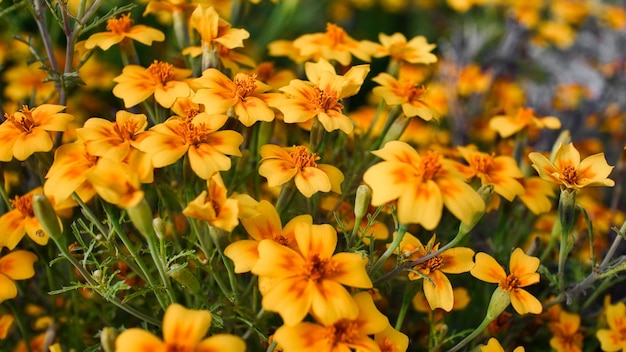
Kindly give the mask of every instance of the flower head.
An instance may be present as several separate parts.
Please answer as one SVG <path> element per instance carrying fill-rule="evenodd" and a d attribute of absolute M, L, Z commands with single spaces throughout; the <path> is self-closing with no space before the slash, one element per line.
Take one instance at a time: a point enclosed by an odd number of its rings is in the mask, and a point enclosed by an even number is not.
<path fill-rule="evenodd" d="M 65 106 L 49 104 L 43 104 L 30 110 L 27 106 L 23 106 L 19 111 L 12 114 L 5 114 L 5 120 L 0 126 L 0 161 L 11 161 L 13 157 L 21 161 L 25 160 L 35 152 L 46 152 L 51 150 L 53 146 L 53 142 L 49 132 L 53 131 L 58 132 L 65 131 L 70 121 L 74 119 L 72 115 L 65 113 L 61 113 Z"/>
<path fill-rule="evenodd" d="M 434 44 L 429 44 L 427 40 L 424 36 L 417 36 L 408 41 L 406 37 L 401 33 L 398 32 L 391 35 L 387 35 L 383 33 L 379 33 L 379 40 L 382 45 L 373 56 L 378 57 L 390 56 L 392 60 L 410 63 L 413 64 L 429 64 L 437 62 L 437 57 L 430 52 L 437 46 Z"/>
<path fill-rule="evenodd" d="M 484 210 L 485 206 L 484 202 L 478 193 L 466 183 L 464 179 L 456 170 L 451 161 L 434 151 L 430 151 L 422 156 L 405 142 L 392 141 L 385 144 L 383 148 L 372 153 L 384 160 L 368 168 L 363 177 L 365 183 L 369 185 L 372 190 L 372 205 L 379 206 L 397 199 L 398 220 L 402 223 L 415 223 L 420 224 L 431 231 L 438 225 L 442 215 L 444 205 L 458 218 L 464 222 L 470 223 L 475 214 Z"/>
<path fill-rule="evenodd" d="M 218 43 L 230 49 L 238 47 L 243 47 L 243 40 L 248 38 L 250 34 L 244 29 L 233 29 L 229 23 L 221 18 L 215 9 L 211 6 L 209 7 L 199 4 L 192 13 L 189 22 L 190 26 L 196 30 L 200 35 L 202 42 L 207 44 Z"/>
<path fill-rule="evenodd" d="M 536 169 L 541 178 L 567 189 L 579 190 L 584 187 L 593 186 L 603 186 L 612 187 L 616 183 L 608 177 L 614 167 L 607 164 L 604 153 L 595 154 L 586 158 L 581 161 L 580 154 L 571 142 L 566 145 L 560 145 L 552 161 L 548 160 L 545 156 L 537 152 L 533 152 L 529 154 L 529 158 L 533 162 L 532 166 Z"/>
<path fill-rule="evenodd" d="M 203 191 L 196 199 L 188 203 L 187 207 L 183 210 L 183 214 L 189 217 L 200 219 L 208 221 L 211 225 L 229 232 L 233 230 L 238 225 L 239 203 L 235 198 L 227 198 L 227 190 L 219 173 L 214 173 L 207 181 L 207 191 Z"/>
<path fill-rule="evenodd" d="M 239 337 L 228 334 L 219 334 L 203 339 L 211 324 L 212 318 L 210 311 L 188 309 L 179 304 L 172 304 L 167 309 L 163 318 L 163 340 L 149 332 L 139 328 L 130 328 L 121 333 L 116 339 L 115 348 L 117 352 L 154 351 L 173 351 L 190 352 L 194 351 L 211 352 L 242 352 L 246 350 L 245 342 Z"/>
<path fill-rule="evenodd" d="M 502 290 L 510 294 L 510 301 L 516 311 L 520 314 L 525 314 L 529 313 L 538 314 L 542 312 L 542 306 L 538 299 L 522 288 L 539 282 L 541 276 L 537 273 L 540 263 L 538 258 L 526 255 L 521 248 L 516 248 L 511 255 L 510 260 L 510 272 L 509 276 L 493 257 L 483 252 L 477 253 L 475 259 L 475 266 L 469 271 L 472 275 L 480 280 L 491 283 L 497 283 Z"/>
<path fill-rule="evenodd" d="M 392 106 L 397 105 L 401 105 L 403 113 L 407 117 L 419 117 L 427 121 L 437 117 L 437 111 L 428 103 L 427 94 L 427 88 L 416 84 L 412 81 L 407 79 L 397 79 L 386 73 L 381 73 L 371 80 L 380 84 L 380 86 L 374 88 L 373 92 L 384 99 L 386 104 Z"/>
<path fill-rule="evenodd" d="M 596 333 L 596 335 L 601 344 L 601 349 L 604 351 L 622 351 L 626 349 L 626 336 L 623 331 L 626 331 L 626 306 L 623 301 L 615 304 L 609 304 L 605 306 L 605 311 L 604 311 L 608 325 L 608 329 L 599 329 Z"/>
<path fill-rule="evenodd" d="M 578 314 L 561 311 L 559 314 L 558 320 L 548 323 L 548 327 L 554 336 L 550 340 L 550 346 L 558 352 L 582 352 L 583 334 L 579 331 L 581 318 Z"/>
<path fill-rule="evenodd" d="M 320 322 L 325 325 L 331 325 L 342 319 L 351 320 L 357 318 L 359 313 L 358 306 L 343 285 L 361 288 L 372 288 L 372 283 L 365 269 L 367 259 L 356 253 L 334 253 L 337 242 L 337 233 L 331 225 L 314 225 L 300 222 L 295 225 L 294 234 L 297 246 L 297 251 L 269 239 L 262 240 L 258 246 L 259 259 L 250 271 L 262 278 L 269 278 L 273 280 L 273 285 L 263 292 L 262 304 L 264 309 L 278 312 L 286 325 L 292 326 L 302 321 L 309 311 Z"/>
<path fill-rule="evenodd" d="M 129 39 L 135 40 L 146 45 L 152 45 L 152 41 L 163 41 L 165 37 L 164 33 L 156 29 L 143 25 L 138 25 L 132 26 L 132 20 L 129 14 L 123 14 L 118 18 L 111 18 L 107 20 L 106 32 L 95 33 L 89 37 L 85 43 L 85 49 L 92 49 L 97 46 L 103 50 L 107 50 L 113 45 Z"/>
<path fill-rule="evenodd" d="M 523 130 L 536 130 L 546 128 L 554 130 L 558 129 L 562 126 L 558 118 L 551 116 L 540 118 L 535 115 L 533 109 L 523 107 L 518 109 L 515 115 L 500 115 L 492 117 L 489 123 L 489 127 L 497 132 L 503 138 L 509 137 Z"/>
<path fill-rule="evenodd" d="M 305 197 L 309 198 L 314 194 L 320 191 L 325 192 L 332 191 L 337 193 L 341 193 L 341 184 L 344 179 L 342 172 L 337 168 L 331 165 L 316 163 L 320 158 L 317 154 L 311 153 L 307 147 L 303 146 L 296 146 L 284 148 L 275 145 L 269 144 L 261 147 L 261 164 L 259 168 L 259 174 L 267 179 L 270 187 L 278 186 L 288 182 L 293 178 L 297 188 Z"/>
<path fill-rule="evenodd" d="M 8 299 L 16 298 L 18 292 L 17 287 L 14 281 L 19 280 L 23 280 L 31 278 L 35 275 L 33 265 L 38 259 L 36 255 L 28 251 L 22 250 L 17 250 L 0 257 L 0 303 Z"/>
<path fill-rule="evenodd" d="M 503 352 L 505 351 L 497 339 L 492 337 L 488 341 L 487 345 L 481 345 L 480 347 L 480 351 L 483 352 Z M 523 352 L 525 351 L 524 347 L 519 346 L 514 349 L 513 352 Z"/>

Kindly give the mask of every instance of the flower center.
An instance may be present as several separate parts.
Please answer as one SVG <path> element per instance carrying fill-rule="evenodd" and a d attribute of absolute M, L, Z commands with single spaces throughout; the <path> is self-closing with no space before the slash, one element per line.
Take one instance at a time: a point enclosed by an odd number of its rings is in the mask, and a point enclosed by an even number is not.
<path fill-rule="evenodd" d="M 340 343 L 349 343 L 353 341 L 360 336 L 359 332 L 358 325 L 355 321 L 353 321 L 342 319 L 337 322 L 331 326 L 327 328 L 328 337 L 333 347 Z"/>
<path fill-rule="evenodd" d="M 346 33 L 344 29 L 336 25 L 331 23 L 327 23 L 326 30 L 326 37 L 330 40 L 331 44 L 331 46 L 336 46 L 336 45 L 345 43 L 346 35 Z"/>
<path fill-rule="evenodd" d="M 32 202 L 33 194 L 28 194 L 30 195 L 25 195 L 21 197 L 16 196 L 14 200 L 10 200 L 12 206 L 25 216 L 28 217 L 34 217 L 34 214 L 32 206 Z"/>
<path fill-rule="evenodd" d="M 138 129 L 139 125 L 137 121 L 133 120 L 128 120 L 121 124 L 117 122 L 114 122 L 113 129 L 118 136 L 124 140 L 132 140 Z"/>
<path fill-rule="evenodd" d="M 210 131 L 204 123 L 197 124 L 193 124 L 193 118 L 186 118 L 184 119 L 180 119 L 178 126 L 175 127 L 175 132 L 185 140 L 185 144 L 190 145 L 198 145 L 206 142 Z"/>
<path fill-rule="evenodd" d="M 573 165 L 568 165 L 563 168 L 562 173 L 563 180 L 567 183 L 571 185 L 572 185 L 576 184 L 577 180 L 577 174 L 576 169 Z"/>
<path fill-rule="evenodd" d="M 164 84 L 171 80 L 174 76 L 173 65 L 165 62 L 157 61 L 159 60 L 154 60 L 154 62 L 147 68 L 147 72 L 159 83 Z"/>
<path fill-rule="evenodd" d="M 120 18 L 112 18 L 107 20 L 107 24 L 106 29 L 116 34 L 128 33 L 131 27 L 132 22 L 134 22 L 130 18 L 130 14 L 122 14 Z"/>
<path fill-rule="evenodd" d="M 425 275 L 427 275 L 443 267 L 443 260 L 440 256 L 436 256 L 432 258 L 421 264 L 420 272 L 421 272 Z"/>
<path fill-rule="evenodd" d="M 341 111 L 343 109 L 343 105 L 339 101 L 339 100 L 335 95 L 322 90 L 315 86 L 315 95 L 314 102 L 322 111 L 335 110 Z"/>
<path fill-rule="evenodd" d="M 418 169 L 424 181 L 431 180 L 435 178 L 442 167 L 441 161 L 441 155 L 434 151 L 428 151 L 425 156 L 422 157 L 418 166 Z"/>
<path fill-rule="evenodd" d="M 378 340 L 378 344 L 380 348 L 381 352 L 395 352 L 399 351 L 399 347 L 392 341 L 388 338 L 387 339 L 386 337 L 379 341 Z"/>
<path fill-rule="evenodd" d="M 334 271 L 333 265 L 331 264 L 330 259 L 323 259 L 318 256 L 319 255 L 315 255 L 308 260 L 305 269 L 305 276 L 308 280 L 316 282 L 327 276 Z"/>
<path fill-rule="evenodd" d="M 402 96 L 406 97 L 409 101 L 415 101 L 420 100 L 421 97 L 425 94 L 426 90 L 427 89 L 423 86 L 416 86 L 412 81 L 408 80 L 403 80 L 403 89 Z"/>
<path fill-rule="evenodd" d="M 301 170 L 307 167 L 317 167 L 316 161 L 320 159 L 316 153 L 310 153 L 308 149 L 304 146 L 294 146 L 290 154 L 293 162 L 294 168 Z"/>
<path fill-rule="evenodd" d="M 476 154 L 471 157 L 470 163 L 475 170 L 479 173 L 488 174 L 492 168 L 494 164 L 492 156 L 480 154 Z"/>
<path fill-rule="evenodd" d="M 245 99 L 249 95 L 251 95 L 255 91 L 256 87 L 256 79 L 255 81 L 256 76 L 254 73 L 253 75 L 242 73 L 237 73 L 234 78 L 233 81 L 236 86 L 236 93 L 237 97 L 241 100 Z"/>
<path fill-rule="evenodd" d="M 515 276 L 513 274 L 509 274 L 506 278 L 500 282 L 500 287 L 506 291 L 511 291 L 519 287 L 519 279 Z"/>
<path fill-rule="evenodd" d="M 522 108 L 518 111 L 518 115 L 517 118 L 522 122 L 524 126 L 528 125 L 532 120 L 534 116 L 534 110 L 530 108 Z"/>
<path fill-rule="evenodd" d="M 20 110 L 12 115 L 5 113 L 4 117 L 10 122 L 17 128 L 21 131 L 27 134 L 31 132 L 33 128 L 38 125 L 33 121 L 32 113 L 34 109 L 29 109 L 27 105 L 23 105 Z"/>
<path fill-rule="evenodd" d="M 176 343 L 167 343 L 166 347 L 165 352 L 191 352 L 195 349 L 192 346 L 184 345 Z"/>
<path fill-rule="evenodd" d="M 280 234 L 273 234 L 271 239 L 276 242 L 284 246 L 290 247 L 291 245 L 291 243 L 288 238 L 279 233 Z"/>
<path fill-rule="evenodd" d="M 258 79 L 264 82 L 268 81 L 273 75 L 275 70 L 274 66 L 272 62 L 269 62 L 265 61 L 267 62 L 262 62 L 257 65 L 256 73 L 257 75 L 257 79 Z"/>

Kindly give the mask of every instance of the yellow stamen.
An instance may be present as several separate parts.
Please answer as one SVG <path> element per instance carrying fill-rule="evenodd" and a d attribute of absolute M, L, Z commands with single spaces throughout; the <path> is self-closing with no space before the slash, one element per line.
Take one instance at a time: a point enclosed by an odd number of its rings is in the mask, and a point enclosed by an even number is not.
<path fill-rule="evenodd" d="M 21 131 L 28 134 L 32 131 L 32 129 L 38 125 L 34 120 L 32 116 L 33 109 L 29 109 L 27 105 L 23 105 L 20 110 L 12 115 L 5 113 L 5 118 Z"/>
<path fill-rule="evenodd" d="M 290 154 L 293 162 L 294 168 L 301 170 L 307 167 L 317 167 L 316 161 L 320 159 L 316 153 L 310 153 L 305 146 L 294 146 Z"/>
<path fill-rule="evenodd" d="M 117 122 L 113 124 L 113 128 L 115 132 L 118 136 L 124 140 L 133 140 L 134 136 L 137 131 L 139 126 L 137 121 L 133 120 L 129 120 L 121 124 Z"/>
<path fill-rule="evenodd" d="M 242 73 L 237 73 L 234 78 L 233 81 L 236 86 L 236 93 L 238 98 L 242 100 L 255 91 L 256 87 L 256 76 L 254 73 L 253 75 Z"/>
<path fill-rule="evenodd" d="M 337 110 L 341 111 L 343 109 L 343 105 L 339 101 L 335 94 L 327 92 L 315 87 L 315 91 L 316 95 L 314 99 L 314 103 L 318 106 L 320 110 L 324 111 L 333 110 Z"/>
<path fill-rule="evenodd" d="M 426 92 L 426 88 L 423 86 L 419 86 L 415 85 L 412 81 L 408 80 L 402 80 L 402 90 L 403 90 L 401 95 L 405 97 L 410 101 L 416 101 L 420 99 Z"/>
<path fill-rule="evenodd" d="M 326 27 L 326 36 L 331 42 L 333 47 L 334 46 L 340 44 L 345 43 L 346 35 L 346 33 L 344 29 L 334 24 L 330 23 L 328 23 Z"/>
<path fill-rule="evenodd" d="M 422 157 L 418 166 L 418 169 L 424 181 L 431 180 L 435 178 L 442 167 L 441 160 L 441 155 L 434 151 L 428 151 L 424 157 Z"/>
<path fill-rule="evenodd" d="M 334 347 L 339 343 L 349 343 L 359 337 L 359 326 L 355 321 L 351 321 L 343 319 L 337 322 L 331 326 L 327 327 L 327 331 L 328 337 L 330 341 L 330 345 Z"/>
<path fill-rule="evenodd" d="M 133 21 L 130 18 L 130 14 L 122 14 L 120 18 L 112 18 L 107 21 L 107 25 L 106 29 L 116 34 L 121 34 L 129 32 Z"/>
<path fill-rule="evenodd" d="M 571 185 L 572 185 L 576 184 L 578 176 L 577 177 L 577 172 L 575 167 L 571 165 L 568 165 L 563 168 L 562 172 L 563 180 L 567 183 Z"/>
<path fill-rule="evenodd" d="M 26 217 L 34 217 L 34 213 L 33 211 L 32 204 L 33 194 L 28 194 L 30 195 L 25 195 L 21 197 L 16 196 L 14 200 L 10 200 L 12 206 Z"/>
<path fill-rule="evenodd" d="M 162 84 L 164 84 L 171 80 L 174 76 L 173 65 L 165 62 L 154 60 L 154 62 L 147 68 L 147 72 L 151 74 L 156 81 Z"/>
<path fill-rule="evenodd" d="M 329 259 L 321 259 L 318 255 L 314 255 L 307 263 L 304 272 L 304 274 L 307 279 L 313 281 L 318 281 L 324 278 L 333 273 L 335 269 Z"/>
<path fill-rule="evenodd" d="M 186 118 L 183 120 L 181 120 L 179 124 L 175 128 L 176 133 L 184 139 L 187 145 L 198 145 L 207 142 L 208 137 L 211 132 L 207 126 L 203 123 L 197 124 L 198 125 L 193 124 L 191 118 Z"/>
<path fill-rule="evenodd" d="M 519 279 L 515 276 L 513 274 L 509 274 L 505 279 L 500 282 L 500 287 L 506 291 L 511 291 L 519 287 Z"/>
<path fill-rule="evenodd" d="M 492 168 L 494 164 L 493 158 L 488 155 L 476 154 L 471 157 L 470 163 L 477 172 L 487 174 Z"/>

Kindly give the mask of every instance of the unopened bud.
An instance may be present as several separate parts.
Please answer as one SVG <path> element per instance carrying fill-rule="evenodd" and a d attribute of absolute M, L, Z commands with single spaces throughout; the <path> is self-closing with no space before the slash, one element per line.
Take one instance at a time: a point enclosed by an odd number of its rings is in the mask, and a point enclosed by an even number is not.
<path fill-rule="evenodd" d="M 152 222 L 153 228 L 156 234 L 157 238 L 161 239 L 159 240 L 164 240 L 166 237 L 166 225 L 165 221 L 161 218 L 159 217 L 155 217 Z"/>
<path fill-rule="evenodd" d="M 569 234 L 574 224 L 576 209 L 576 190 L 566 188 L 561 190 L 558 207 L 559 217 L 561 225 L 562 233 Z"/>
<path fill-rule="evenodd" d="M 193 293 L 200 293 L 200 284 L 198 280 L 191 272 L 188 268 L 179 265 L 175 267 L 168 271 L 168 275 L 178 283 L 185 288 L 189 289 Z"/>
<path fill-rule="evenodd" d="M 494 193 L 494 186 L 491 184 L 483 184 L 477 191 L 483 200 L 485 204 L 485 208 L 481 211 L 475 213 L 472 218 L 471 222 L 461 222 L 459 229 L 459 235 L 463 236 L 470 232 L 476 225 L 478 223 L 485 213 L 486 209 L 492 198 Z"/>
<path fill-rule="evenodd" d="M 134 225 L 145 238 L 156 237 L 156 235 L 152 223 L 153 218 L 151 209 L 147 203 L 144 198 L 138 205 L 132 207 L 128 207 L 126 210 L 131 220 Z"/>
<path fill-rule="evenodd" d="M 37 194 L 33 196 L 32 205 L 33 211 L 37 219 L 41 225 L 43 229 L 51 238 L 56 239 L 60 239 L 62 232 L 60 223 L 55 211 L 52 205 L 46 196 L 42 194 Z"/>
<path fill-rule="evenodd" d="M 357 188 L 355 200 L 354 210 L 355 218 L 358 220 L 362 219 L 366 214 L 371 201 L 372 191 L 370 187 L 364 184 L 362 184 Z"/>
<path fill-rule="evenodd" d="M 104 351 L 105 352 L 114 352 L 115 350 L 115 342 L 117 338 L 118 334 L 116 330 L 113 328 L 109 327 L 105 327 L 102 331 L 100 335 L 100 340 L 101 346 Z"/>
<path fill-rule="evenodd" d="M 492 295 L 487 311 L 486 320 L 492 321 L 498 317 L 510 304 L 510 292 L 506 291 L 498 286 Z"/>

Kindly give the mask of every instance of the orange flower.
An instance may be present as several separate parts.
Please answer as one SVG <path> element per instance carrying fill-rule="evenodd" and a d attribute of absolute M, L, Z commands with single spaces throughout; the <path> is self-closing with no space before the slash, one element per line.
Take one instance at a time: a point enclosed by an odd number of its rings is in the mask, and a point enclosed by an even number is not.
<path fill-rule="evenodd" d="M 35 104 L 40 104 L 50 100 L 50 98 L 55 94 L 56 90 L 54 82 L 50 81 L 47 73 L 41 69 L 41 62 L 36 62 L 29 65 L 23 64 L 19 64 L 14 66 L 10 66 L 3 74 L 5 83 L 4 94 L 10 101 L 18 102 L 23 101 L 34 101 Z"/>
<path fill-rule="evenodd" d="M 473 259 L 474 253 L 473 249 L 462 247 L 458 247 L 449 249 L 419 265 L 415 266 L 407 276 L 412 280 L 424 279 L 423 286 L 423 290 L 426 298 L 432 310 L 440 308 L 448 312 L 452 310 L 454 303 L 454 297 L 452 285 L 445 274 L 457 274 L 469 271 L 474 265 Z M 399 252 L 405 261 L 413 261 L 423 257 L 430 253 L 437 251 L 439 247 L 439 243 L 434 244 L 436 236 L 434 234 L 426 246 L 422 245 L 421 241 L 409 233 L 405 233 L 399 247 Z"/>
<path fill-rule="evenodd" d="M 84 143 L 80 142 L 76 142 L 62 145 L 56 150 L 53 164 L 46 175 L 46 181 L 44 185 L 44 193 L 48 196 L 53 198 L 56 204 L 63 202 L 75 192 L 79 195 L 82 200 L 86 202 L 94 196 L 95 190 L 92 185 L 87 179 L 87 174 L 97 165 L 98 157 L 88 153 Z"/>
<path fill-rule="evenodd" d="M 242 218 L 241 222 L 248 234 L 253 239 L 236 241 L 225 247 L 224 254 L 235 263 L 235 273 L 242 273 L 250 271 L 259 258 L 258 246 L 261 241 L 265 239 L 269 239 L 293 249 L 297 251 L 297 248 L 294 231 L 296 224 L 302 222 L 312 225 L 312 218 L 309 214 L 297 216 L 292 219 L 283 227 L 278 213 L 272 204 L 265 200 L 261 200 L 255 209 L 259 214 L 249 218 Z"/>
<path fill-rule="evenodd" d="M 532 166 L 536 169 L 540 177 L 545 180 L 561 186 L 561 188 L 572 189 L 577 191 L 584 187 L 593 186 L 603 186 L 612 187 L 616 183 L 608 177 L 614 167 L 607 164 L 604 153 L 595 154 L 586 158 L 581 161 L 579 152 L 572 143 L 565 145 L 560 145 L 554 157 L 553 161 L 548 160 L 545 156 L 537 152 L 533 152 L 529 154 L 529 158 L 533 162 Z"/>
<path fill-rule="evenodd" d="M 429 103 L 427 97 L 427 89 L 422 86 L 416 85 L 413 81 L 405 79 L 397 79 L 386 73 L 381 73 L 371 80 L 381 85 L 373 88 L 373 93 L 383 98 L 386 104 L 392 106 L 401 105 L 403 113 L 407 117 L 413 117 L 417 116 L 427 121 L 437 117 L 437 112 Z"/>
<path fill-rule="evenodd" d="M 31 278 L 35 275 L 35 272 L 33 266 L 38 259 L 36 255 L 28 251 L 22 250 L 16 250 L 5 255 L 0 258 L 0 303 L 4 302 L 5 300 L 15 298 L 18 292 L 16 284 L 13 282 L 16 280 L 23 280 Z"/>
<path fill-rule="evenodd" d="M 267 101 L 271 95 L 266 93 L 271 87 L 255 79 L 255 76 L 244 73 L 239 73 L 235 75 L 232 81 L 225 75 L 218 70 L 213 68 L 209 68 L 203 72 L 202 77 L 194 80 L 201 88 L 196 91 L 193 101 L 204 105 L 207 113 L 212 114 L 225 114 L 231 109 L 234 114 L 246 127 L 250 127 L 257 121 L 272 121 L 274 118 L 274 111 L 267 105 Z"/>
<path fill-rule="evenodd" d="M 352 121 L 342 113 L 343 107 L 341 99 L 357 94 L 369 70 L 369 65 L 360 65 L 352 67 L 344 76 L 337 75 L 333 66 L 322 58 L 316 63 L 305 63 L 305 70 L 308 81 L 304 81 L 297 79 L 292 80 L 288 86 L 279 89 L 285 93 L 285 97 L 273 99 L 269 104 L 280 110 L 284 115 L 284 121 L 288 123 L 300 123 L 309 121 L 317 117 L 319 121 L 324 127 L 326 131 L 333 131 L 339 129 L 348 134 L 352 132 L 354 127 Z"/>
<path fill-rule="evenodd" d="M 46 152 L 51 150 L 53 146 L 53 142 L 49 132 L 54 131 L 60 132 L 66 130 L 69 122 L 75 118 L 72 115 L 59 112 L 65 109 L 65 106 L 49 104 L 44 104 L 30 110 L 26 104 L 17 112 L 10 115 L 5 113 L 5 120 L 0 126 L 0 161 L 11 161 L 13 157 L 21 161 L 25 160 L 35 152 Z"/>
<path fill-rule="evenodd" d="M 86 175 L 87 180 L 102 199 L 121 208 L 128 208 L 138 205 L 144 197 L 144 193 L 141 189 L 141 185 L 138 174 L 128 164 L 108 158 L 99 158 L 96 164 Z"/>
<path fill-rule="evenodd" d="M 378 311 L 369 292 L 359 292 L 353 298 L 358 310 L 358 315 L 353 318 L 347 318 L 341 319 L 331 324 L 327 323 L 321 325 L 309 322 L 304 322 L 291 326 L 282 326 L 276 331 L 274 338 L 284 352 L 327 352 L 350 351 L 374 352 L 381 351 L 377 343 L 368 336 L 384 331 L 390 325 L 387 317 Z"/>
<path fill-rule="evenodd" d="M 596 333 L 596 335 L 601 344 L 601 349 L 604 351 L 622 351 L 626 350 L 626 337 L 623 332 L 626 331 L 626 306 L 623 301 L 615 304 L 609 304 L 605 306 L 605 314 L 609 329 L 599 329 Z"/>
<path fill-rule="evenodd" d="M 221 18 L 212 6 L 208 7 L 199 4 L 193 12 L 189 20 L 190 26 L 199 32 L 203 45 L 211 46 L 214 43 L 218 43 L 230 49 L 238 47 L 243 47 L 243 40 L 248 38 L 250 34 L 244 29 L 233 29 L 229 23 Z"/>
<path fill-rule="evenodd" d="M 546 128 L 555 130 L 560 128 L 561 124 L 558 118 L 551 116 L 540 118 L 535 116 L 532 108 L 518 108 L 516 115 L 500 115 L 492 117 L 489 123 L 489 127 L 497 132 L 502 138 L 506 138 L 526 129 L 534 130 Z"/>
<path fill-rule="evenodd" d="M 398 221 L 405 224 L 412 223 L 420 224 L 430 231 L 437 226 L 441 218 L 444 204 L 452 214 L 464 222 L 470 223 L 474 215 L 485 208 L 484 202 L 478 193 L 464 181 L 451 162 L 435 151 L 430 151 L 422 157 L 408 144 L 398 141 L 392 141 L 385 144 L 383 148 L 372 153 L 384 160 L 368 168 L 363 177 L 365 183 L 369 185 L 372 190 L 372 205 L 379 206 L 392 201 L 397 200 Z"/>
<path fill-rule="evenodd" d="M 505 351 L 497 339 L 492 337 L 488 341 L 487 345 L 480 345 L 480 351 L 483 352 L 505 352 Z M 513 352 L 523 352 L 525 351 L 524 347 L 519 346 L 514 349 Z"/>
<path fill-rule="evenodd" d="M 260 153 L 262 158 L 260 162 L 259 170 L 259 174 L 267 179 L 270 187 L 279 186 L 294 179 L 296 187 L 305 197 L 309 198 L 314 194 L 320 191 L 325 192 L 332 191 L 341 194 L 341 184 L 344 179 L 342 172 L 337 168 L 331 165 L 316 163 L 320 158 L 317 154 L 311 153 L 307 147 L 303 146 L 296 146 L 283 148 L 272 144 L 268 144 L 261 147 Z"/>
<path fill-rule="evenodd" d="M 331 23 L 327 23 L 325 33 L 316 33 L 303 35 L 293 41 L 293 46 L 299 50 L 299 56 L 309 57 L 318 60 L 322 58 L 329 60 L 335 60 L 344 66 L 349 66 L 353 55 L 363 61 L 367 62 L 371 62 L 371 55 L 377 50 L 379 46 L 373 42 L 365 41 L 356 41 L 347 34 L 343 28 Z"/>
<path fill-rule="evenodd" d="M 540 262 L 538 258 L 529 256 L 524 253 L 522 249 L 516 248 L 513 252 L 510 258 L 510 268 L 511 274 L 507 275 L 504 270 L 493 257 L 483 252 L 477 253 L 475 259 L 475 266 L 469 271 L 472 275 L 480 280 L 491 283 L 498 283 L 500 288 L 504 291 L 510 293 L 510 301 L 516 311 L 520 314 L 525 314 L 529 313 L 538 314 L 542 312 L 542 306 L 538 299 L 522 288 L 540 282 L 540 276 L 537 272 Z"/>
<path fill-rule="evenodd" d="M 156 29 L 143 25 L 138 25 L 132 26 L 132 20 L 129 14 L 123 14 L 118 18 L 112 18 L 108 19 L 106 28 L 108 32 L 95 33 L 88 38 L 85 43 L 85 49 L 92 49 L 98 46 L 103 50 L 107 50 L 113 45 L 129 39 L 135 40 L 143 44 L 150 46 L 154 40 L 158 42 L 165 40 L 164 33 Z"/>
<path fill-rule="evenodd" d="M 242 156 L 238 146 L 243 142 L 243 136 L 235 131 L 227 130 L 219 130 L 229 118 L 225 115 L 210 115 L 206 113 L 200 113 L 195 116 L 189 118 L 174 116 L 163 123 L 152 127 L 140 145 L 140 149 L 151 155 L 154 167 L 160 168 L 174 163 L 184 155 L 188 156 L 191 168 L 198 176 L 204 179 L 209 179 L 215 172 L 228 170 L 231 166 L 231 160 L 227 155 Z"/>
<path fill-rule="evenodd" d="M 153 95 L 157 103 L 166 108 L 170 108 L 178 97 L 187 97 L 192 93 L 188 83 L 183 80 L 191 75 L 191 70 L 175 68 L 174 66 L 168 63 L 155 60 L 147 69 L 137 65 L 129 65 L 124 67 L 122 74 L 113 79 L 117 83 L 112 92 L 117 97 L 123 99 L 126 108 L 134 106 L 144 101 Z"/>
<path fill-rule="evenodd" d="M 554 336 L 550 339 L 550 346 L 558 352 L 582 352 L 582 347 L 583 337 L 582 333 L 578 331 L 580 326 L 580 316 L 576 314 L 561 311 L 559 315 L 558 321 L 548 323 L 548 327 Z"/>
<path fill-rule="evenodd" d="M 115 344 L 115 351 L 120 352 L 153 351 L 187 351 L 210 352 L 244 352 L 246 348 L 245 343 L 240 337 L 228 334 L 219 334 L 203 339 L 212 322 L 212 314 L 206 310 L 196 310 L 188 309 L 179 304 L 172 304 L 167 309 L 163 318 L 163 340 L 149 332 L 139 328 L 131 328 L 124 331 L 117 337 Z"/>
<path fill-rule="evenodd" d="M 373 56 L 378 58 L 381 57 L 390 56 L 392 60 L 405 62 L 413 64 L 429 64 L 437 62 L 437 57 L 430 52 L 437 46 L 434 44 L 429 44 L 427 40 L 424 36 L 417 36 L 408 41 L 404 34 L 397 32 L 391 35 L 387 35 L 383 33 L 379 33 L 379 40 L 382 45 Z"/>
<path fill-rule="evenodd" d="M 458 74 L 457 88 L 460 95 L 463 96 L 468 96 L 474 94 L 481 94 L 485 92 L 490 88 L 492 80 L 492 74 L 482 71 L 480 66 L 476 64 L 471 64 L 462 68 Z"/>
<path fill-rule="evenodd" d="M 342 253 L 334 254 L 337 242 L 337 233 L 330 224 L 314 225 L 298 222 L 293 230 L 298 250 L 289 248 L 269 239 L 262 240 L 258 246 L 259 259 L 250 271 L 261 279 L 269 279 L 273 282 L 272 286 L 262 291 L 263 297 L 262 304 L 264 309 L 278 312 L 286 325 L 292 326 L 302 321 L 309 311 L 320 322 L 325 325 L 331 325 L 342 319 L 352 320 L 357 318 L 359 313 L 358 306 L 343 285 L 360 288 L 372 288 L 372 283 L 365 269 L 368 260 L 358 253 Z"/>

